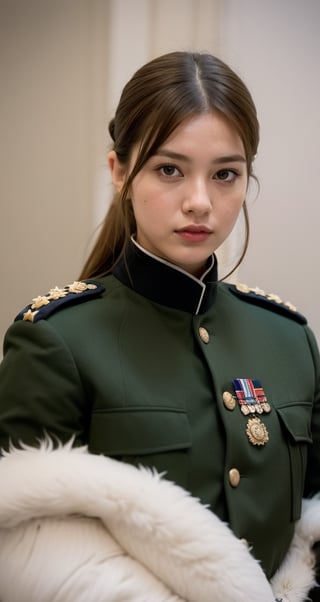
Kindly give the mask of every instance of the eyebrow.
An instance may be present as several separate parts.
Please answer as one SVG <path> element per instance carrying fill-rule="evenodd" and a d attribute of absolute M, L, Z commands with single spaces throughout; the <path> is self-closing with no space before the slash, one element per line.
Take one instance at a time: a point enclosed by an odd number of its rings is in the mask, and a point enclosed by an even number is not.
<path fill-rule="evenodd" d="M 173 159 L 185 161 L 190 163 L 191 161 L 190 157 L 177 152 L 164 149 L 159 149 L 154 156 L 159 156 L 168 157 Z M 212 164 L 220 164 L 232 162 L 246 162 L 246 158 L 240 154 L 234 154 L 228 155 L 218 157 L 212 161 Z"/>

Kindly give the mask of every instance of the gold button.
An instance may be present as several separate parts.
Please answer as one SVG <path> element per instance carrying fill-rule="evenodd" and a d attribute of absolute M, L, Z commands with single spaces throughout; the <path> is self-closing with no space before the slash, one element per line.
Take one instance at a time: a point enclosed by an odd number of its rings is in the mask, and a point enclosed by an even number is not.
<path fill-rule="evenodd" d="M 235 406 L 236 406 L 236 402 L 233 396 L 229 391 L 225 391 L 222 396 L 223 402 L 225 406 L 228 410 L 234 410 Z"/>
<path fill-rule="evenodd" d="M 239 471 L 235 468 L 233 468 L 229 470 L 229 481 L 231 485 L 231 486 L 236 488 L 239 485 L 240 481 L 240 475 Z"/>
<path fill-rule="evenodd" d="M 208 331 L 203 327 L 199 327 L 199 335 L 201 340 L 206 344 L 208 344 L 210 339 Z"/>

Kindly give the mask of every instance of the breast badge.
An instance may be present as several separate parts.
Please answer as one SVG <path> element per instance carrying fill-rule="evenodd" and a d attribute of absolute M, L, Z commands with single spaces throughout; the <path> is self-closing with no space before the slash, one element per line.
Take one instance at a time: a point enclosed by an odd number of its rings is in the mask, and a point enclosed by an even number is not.
<path fill-rule="evenodd" d="M 248 416 L 248 419 L 246 429 L 246 434 L 250 443 L 255 446 L 263 446 L 269 441 L 269 435 L 266 427 L 264 423 L 257 415 L 267 414 L 271 411 L 271 407 L 267 400 L 264 390 L 259 380 L 255 379 L 241 378 L 237 378 L 232 381 L 236 399 L 244 416 Z"/>
<path fill-rule="evenodd" d="M 260 419 L 255 417 L 256 418 L 249 418 L 246 429 L 246 433 L 251 444 L 260 446 L 265 444 L 269 439 L 269 435 L 265 425 Z"/>

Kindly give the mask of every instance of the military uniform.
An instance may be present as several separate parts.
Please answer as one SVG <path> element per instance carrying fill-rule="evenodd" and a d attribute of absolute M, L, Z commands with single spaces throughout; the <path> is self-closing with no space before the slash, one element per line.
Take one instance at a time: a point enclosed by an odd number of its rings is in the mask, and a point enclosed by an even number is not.
<path fill-rule="evenodd" d="M 90 451 L 138 465 L 152 466 L 199 498 L 222 519 L 228 521 L 237 537 L 246 539 L 268 576 L 272 576 L 285 556 L 293 534 L 294 523 L 300 516 L 302 496 L 320 491 L 320 362 L 316 342 L 304 318 L 290 305 L 260 290 L 217 282 L 217 266 L 214 260 L 200 280 L 144 252 L 131 241 L 124 260 L 117 265 L 112 274 L 99 280 L 76 283 L 34 299 L 7 332 L 0 374 L 0 445 L 7 448 L 9 439 L 32 444 L 46 432 L 65 442 L 75 435 L 75 444 L 88 443 Z"/>

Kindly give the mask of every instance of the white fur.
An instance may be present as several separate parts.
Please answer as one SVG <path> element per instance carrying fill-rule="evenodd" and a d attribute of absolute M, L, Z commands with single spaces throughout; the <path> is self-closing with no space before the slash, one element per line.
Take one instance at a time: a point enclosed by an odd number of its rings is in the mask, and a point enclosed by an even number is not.
<path fill-rule="evenodd" d="M 69 516 L 60 518 L 35 519 L 8 530 L 2 530 L 1 535 L 0 568 L 0 590 L 1 602 L 150 602 L 150 592 L 152 592 L 152 602 L 182 602 L 181 598 L 172 594 L 167 587 L 135 560 L 127 556 L 106 530 L 99 519 Z"/>
<path fill-rule="evenodd" d="M 315 558 L 311 548 L 315 542 L 320 541 L 320 497 L 316 495 L 313 499 L 303 500 L 302 514 L 301 518 L 296 524 L 294 537 L 289 551 L 282 565 L 274 576 L 271 583 L 274 591 L 278 597 L 282 599 L 282 602 L 299 602 L 307 600 L 308 594 L 311 588 L 315 584 L 314 573 Z"/>
<path fill-rule="evenodd" d="M 290 563 L 279 570 L 270 587 L 258 562 L 251 556 L 249 551 L 218 518 L 181 488 L 163 479 L 155 472 L 121 463 L 106 457 L 89 454 L 85 448 L 72 449 L 71 443 L 54 450 L 48 441 L 38 450 L 31 448 L 13 450 L 0 461 L 0 602 L 151 602 L 257 602 L 273 602 L 275 596 L 282 597 L 284 602 L 302 602 L 313 581 L 312 556 L 310 552 L 310 533 L 316 520 L 320 531 L 320 501 L 313 501 L 318 513 L 316 518 L 310 504 L 305 507 L 310 511 L 305 523 L 300 521 Z M 288 575 L 292 578 L 288 590 Z M 305 536 L 307 524 L 309 536 Z"/>

